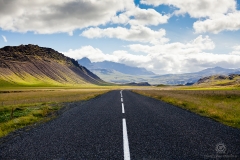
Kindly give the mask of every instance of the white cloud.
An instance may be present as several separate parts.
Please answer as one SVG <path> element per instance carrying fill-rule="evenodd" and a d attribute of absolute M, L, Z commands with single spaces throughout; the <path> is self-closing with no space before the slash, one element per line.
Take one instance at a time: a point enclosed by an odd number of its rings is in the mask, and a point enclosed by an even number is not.
<path fill-rule="evenodd" d="M 77 59 L 87 57 L 94 62 L 106 60 L 123 63 L 132 66 L 144 67 L 145 68 L 159 74 L 180 73 L 193 72 L 201 70 L 206 68 L 219 66 L 227 68 L 239 68 L 240 59 L 240 55 L 226 54 L 218 54 L 208 53 L 203 50 L 209 50 L 214 48 L 214 44 L 212 40 L 207 36 L 206 37 L 198 36 L 197 38 L 187 43 L 173 43 L 153 45 L 152 46 L 148 45 L 138 44 L 129 45 L 130 50 L 137 52 L 145 52 L 147 55 L 140 55 L 132 54 L 127 51 L 119 50 L 121 51 L 115 51 L 111 54 L 107 54 L 103 53 L 100 49 L 94 48 L 91 46 L 85 46 L 79 49 L 75 50 L 70 50 L 64 54 L 70 57 Z M 234 48 L 239 48 L 239 45 Z"/>
<path fill-rule="evenodd" d="M 231 47 L 233 48 L 233 51 L 229 54 L 234 55 L 240 55 L 240 45 L 235 46 Z"/>
<path fill-rule="evenodd" d="M 6 36 L 2 35 L 2 37 L 5 43 L 6 41 L 7 43 L 7 39 Z"/>
<path fill-rule="evenodd" d="M 239 50 L 240 52 L 240 45 L 235 45 L 237 46 L 233 46 L 234 51 L 235 50 Z"/>
<path fill-rule="evenodd" d="M 122 13 L 119 15 L 112 18 L 112 22 L 114 23 L 127 24 L 127 23 L 131 25 L 157 25 L 165 23 L 167 23 L 170 16 L 168 15 L 163 15 L 156 11 L 157 10 L 151 9 L 142 9 L 138 7 L 134 7 L 127 11 Z M 131 17 L 133 18 L 130 18 Z"/>
<path fill-rule="evenodd" d="M 137 55 L 131 54 L 126 51 L 120 50 L 116 51 L 114 51 L 113 54 L 117 59 L 117 62 L 120 62 L 130 66 L 142 66 L 140 65 L 145 64 L 151 62 L 151 57 L 143 55 Z"/>
<path fill-rule="evenodd" d="M 80 48 L 75 50 L 73 50 L 71 49 L 66 52 L 62 52 L 64 55 L 75 59 L 81 59 L 85 57 L 89 58 L 92 62 L 99 62 L 107 60 L 107 61 L 120 62 L 130 63 L 134 62 L 135 63 L 131 65 L 139 65 L 140 62 L 143 63 L 148 61 L 150 59 L 145 59 L 145 56 L 140 55 L 136 55 L 130 54 L 126 51 L 120 50 L 115 51 L 111 54 L 107 54 L 103 53 L 100 49 L 92 47 L 93 46 L 84 46 Z"/>
<path fill-rule="evenodd" d="M 160 43 L 164 43 L 168 42 L 168 39 L 164 37 L 166 35 L 166 31 L 164 29 L 160 29 L 157 31 L 155 31 L 147 27 L 141 26 L 131 26 L 131 28 L 129 29 L 121 27 L 111 28 L 102 29 L 98 28 L 90 28 L 82 32 L 81 36 L 84 36 L 88 38 L 100 38 L 104 37 L 113 38 L 117 38 L 122 40 L 133 41 L 148 43 L 156 44 Z"/>
<path fill-rule="evenodd" d="M 33 0 L 35 1 L 21 0 L 22 1 L 16 0 L 7 1 L 3 0 L 5 1 L 0 1 L 0 27 L 4 30 L 8 30 L 18 32 L 25 32 L 32 31 L 39 34 L 48 34 L 64 32 L 73 35 L 73 30 L 79 29 L 107 24 L 110 23 L 137 25 L 156 25 L 166 23 L 171 16 L 161 14 L 153 9 L 143 9 L 136 7 L 133 0 L 106 0 L 102 1 L 96 0 L 60 0 L 56 1 L 42 0 Z"/>
<path fill-rule="evenodd" d="M 222 31 L 227 30 L 233 31 L 235 30 L 239 30 L 240 28 L 240 23 L 239 19 L 240 15 L 240 12 L 236 10 L 237 4 L 235 0 L 186 0 L 182 1 L 178 0 L 141 0 L 141 3 L 151 5 L 158 6 L 163 4 L 176 7 L 175 11 L 174 12 L 175 15 L 184 14 L 188 13 L 191 17 L 196 18 L 207 18 L 204 20 L 198 20 L 198 21 L 194 23 L 193 28 L 194 28 L 196 33 L 198 33 L 211 32 L 216 34 Z"/>
<path fill-rule="evenodd" d="M 196 18 L 206 17 L 210 17 L 216 14 L 222 14 L 227 13 L 230 11 L 235 11 L 236 9 L 236 1 L 234 0 L 183 0 L 141 0 L 141 3 L 144 4 L 157 6 L 165 4 L 163 5 L 166 5 L 173 6 L 177 8 L 174 13 L 177 14 L 182 14 L 189 13 L 190 16 Z"/>
<path fill-rule="evenodd" d="M 212 18 L 201 21 L 199 21 L 195 22 L 193 26 L 196 32 L 197 33 L 212 32 L 216 34 L 224 30 L 231 30 L 229 31 L 239 30 L 240 28 L 240 13 L 239 11 L 237 12 L 229 13 L 225 15 L 226 14 L 221 14 L 217 16 L 212 17 Z"/>
<path fill-rule="evenodd" d="M 109 23 L 139 25 L 147 26 L 152 25 L 156 26 L 160 24 L 167 23 L 171 15 L 163 15 L 152 8 L 147 9 L 143 9 L 136 7 L 133 0 L 106 0 L 102 1 L 96 0 L 60 0 L 56 1 L 42 0 L 36 0 L 32 1 L 24 0 L 13 0 L 9 1 L 5 0 L 0 0 L 0 28 L 4 30 L 8 30 L 16 32 L 25 32 L 32 31 L 39 34 L 48 34 L 64 32 L 70 35 L 73 35 L 74 30 L 92 27 L 96 27 L 100 25 L 105 25 Z M 192 0 L 186 0 L 182 1 L 178 0 L 141 0 L 141 3 L 145 4 L 158 6 L 163 4 L 176 7 L 174 14 L 178 15 L 188 13 L 191 17 L 198 18 L 206 17 L 206 20 L 200 20 L 194 23 L 194 28 L 197 33 L 210 32 L 217 33 L 224 30 L 240 30 L 239 11 L 236 10 L 236 0 L 200 0 L 196 1 Z"/>
<path fill-rule="evenodd" d="M 64 55 L 75 59 L 80 59 L 84 57 L 88 57 L 92 62 L 97 62 L 107 60 L 116 62 L 117 61 L 119 60 L 113 55 L 108 54 L 104 54 L 101 50 L 97 48 L 93 48 L 92 46 L 84 46 L 79 49 L 73 50 L 71 49 L 66 52 L 62 52 Z"/>
<path fill-rule="evenodd" d="M 209 37 L 210 36 L 205 36 L 205 38 L 201 37 L 203 36 L 201 35 L 199 36 L 190 43 L 189 45 L 195 47 L 199 48 L 201 50 L 210 50 L 215 48 L 215 44 L 214 43 Z"/>
<path fill-rule="evenodd" d="M 153 53 L 162 54 L 193 54 L 201 52 L 204 50 L 210 50 L 215 48 L 215 44 L 214 43 L 208 36 L 204 37 L 201 36 L 203 35 L 201 35 L 197 37 L 197 38 L 190 42 L 185 44 L 177 42 L 173 43 L 163 44 L 148 46 L 150 45 L 135 44 L 129 45 L 129 48 L 134 51 L 137 52 Z"/>
<path fill-rule="evenodd" d="M 19 32 L 23 32 L 32 31 L 36 33 L 44 34 L 48 34 L 61 32 L 65 32 L 71 35 L 75 29 L 79 29 L 91 26 L 97 26 L 103 24 L 103 25 L 111 21 L 111 18 L 115 16 L 117 12 L 127 10 L 135 6 L 133 1 L 125 0 L 106 0 L 102 1 L 96 0 L 60 0 L 56 1 L 42 0 L 36 0 L 32 1 L 26 0 L 13 0 L 9 1 L 5 0 L 0 0 L 0 26 L 3 30 L 7 30 Z"/>
<path fill-rule="evenodd" d="M 240 58 L 240 54 L 236 55 L 224 54 L 218 54 L 208 53 L 204 51 L 214 49 L 215 46 L 213 41 L 207 36 L 205 37 L 199 36 L 193 40 L 188 43 L 182 44 L 184 43 L 172 43 L 161 45 L 157 45 L 153 46 L 137 44 L 135 45 L 129 45 L 130 49 L 134 51 L 139 51 L 147 53 L 147 55 L 152 57 L 152 61 L 153 69 L 150 70 L 160 74 L 167 73 L 178 73 L 195 72 L 206 68 L 219 66 L 227 68 L 239 68 Z M 235 46 L 234 49 L 239 48 L 239 46 Z"/>
<path fill-rule="evenodd" d="M 234 51 L 233 51 L 229 54 L 232 55 L 239 55 L 240 57 L 240 50 L 236 50 Z"/>

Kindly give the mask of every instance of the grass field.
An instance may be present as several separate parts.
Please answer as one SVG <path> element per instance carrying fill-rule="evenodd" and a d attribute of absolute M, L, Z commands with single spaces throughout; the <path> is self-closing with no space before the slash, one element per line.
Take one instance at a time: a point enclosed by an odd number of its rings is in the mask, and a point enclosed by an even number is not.
<path fill-rule="evenodd" d="M 128 86 L 101 86 L 86 84 L 87 85 L 60 87 L 12 87 L 0 88 L 0 138 L 15 130 L 35 123 L 41 121 L 49 120 L 49 114 L 58 110 L 63 107 L 63 102 L 68 102 L 88 100 L 111 90 L 130 89 L 138 93 L 164 101 L 191 111 L 204 116 L 209 117 L 229 126 L 240 128 L 240 91 L 239 87 L 213 87 L 209 88 L 196 86 L 192 87 L 185 86 L 183 87 L 170 86 L 150 87 Z"/>
<path fill-rule="evenodd" d="M 168 88 L 163 90 L 132 90 L 135 92 L 147 96 L 155 98 L 180 107 L 191 111 L 196 113 L 213 119 L 227 125 L 234 127 L 240 128 L 240 90 L 235 90 L 223 88 L 213 88 L 215 89 L 207 88 L 201 88 L 201 90 L 197 90 L 197 88 L 193 88 L 188 87 L 188 90 L 182 90 L 183 88 L 186 89 L 186 87 L 180 87 L 172 88 Z"/>
<path fill-rule="evenodd" d="M 63 107 L 62 102 L 68 102 L 88 100 L 97 96 L 105 93 L 109 91 L 109 89 L 69 89 L 64 88 L 60 89 L 55 88 L 49 89 L 30 89 L 32 88 L 24 89 L 12 89 L 5 90 L 0 90 L 0 137 L 4 136 L 13 131 L 20 128 L 30 125 L 39 121 L 47 120 L 46 116 Z"/>

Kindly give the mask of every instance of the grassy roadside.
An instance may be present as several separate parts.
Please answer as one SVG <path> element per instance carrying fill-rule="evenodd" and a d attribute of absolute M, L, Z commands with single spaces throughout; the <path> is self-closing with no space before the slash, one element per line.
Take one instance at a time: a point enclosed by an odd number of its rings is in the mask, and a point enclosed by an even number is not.
<path fill-rule="evenodd" d="M 0 137 L 5 136 L 11 132 L 24 127 L 43 120 L 48 120 L 47 115 L 48 115 L 58 110 L 63 107 L 63 102 L 68 102 L 88 100 L 97 96 L 105 93 L 109 91 L 108 89 L 49 89 L 45 89 L 41 90 L 22 90 L 12 91 L 14 90 L 6 91 L 0 91 Z"/>
<path fill-rule="evenodd" d="M 160 100 L 164 101 L 166 102 L 194 112 L 200 115 L 208 117 L 220 122 L 226 125 L 238 128 L 240 128 L 240 90 L 132 90 L 135 92 L 147 96 Z"/>

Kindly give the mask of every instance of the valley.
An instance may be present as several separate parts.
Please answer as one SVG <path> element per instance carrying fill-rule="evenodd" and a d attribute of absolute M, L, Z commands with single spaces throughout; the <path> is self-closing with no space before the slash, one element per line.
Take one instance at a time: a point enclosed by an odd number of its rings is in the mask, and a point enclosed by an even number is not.
<path fill-rule="evenodd" d="M 240 4 L 240 0 L 98 0 L 0 0 L 0 160 L 101 160 L 159 160 L 240 159 Z"/>
<path fill-rule="evenodd" d="M 143 117 L 151 119 L 152 115 L 157 115 L 157 118 L 161 118 L 162 112 L 157 111 L 164 109 L 166 124 L 171 125 L 171 129 L 177 126 L 166 120 L 173 115 L 168 112 L 169 107 L 174 111 L 186 116 L 194 117 L 196 123 L 204 121 L 204 124 L 213 125 L 217 128 L 220 126 L 230 131 L 233 135 L 237 134 L 240 127 L 240 112 L 239 108 L 240 84 L 240 77 L 238 69 L 225 69 L 220 67 L 210 68 L 194 73 L 179 74 L 157 75 L 142 68 L 132 67 L 119 63 L 104 61 L 106 62 L 93 63 L 88 59 L 84 58 L 83 61 L 76 61 L 52 49 L 48 48 L 40 47 L 36 45 L 20 45 L 22 46 L 10 47 L 8 46 L 0 49 L 0 138 L 0 144 L 6 144 L 14 138 L 33 131 L 39 127 L 44 126 L 48 127 L 52 123 L 66 124 L 59 119 L 65 118 L 72 124 L 67 124 L 66 128 L 70 125 L 78 125 L 75 120 L 83 121 L 94 126 L 95 122 L 93 119 L 105 114 L 109 116 L 102 116 L 103 121 L 98 120 L 101 125 L 114 120 L 114 124 L 119 125 L 119 122 L 114 118 L 119 116 L 116 110 L 119 112 L 120 108 L 116 102 L 118 92 L 126 94 L 126 103 L 121 97 L 122 107 L 122 112 L 131 115 L 138 109 L 138 113 L 132 118 L 128 118 L 128 125 L 138 126 L 142 130 L 141 126 L 135 124 L 135 119 L 140 119 Z M 193 126 L 195 123 L 185 120 L 176 118 L 179 123 L 183 123 L 187 126 Z M 55 138 L 61 137 L 64 132 L 61 128 L 56 128 L 60 130 Z M 139 137 L 133 137 L 130 132 L 130 141 L 139 141 Z M 78 110 L 82 117 L 77 116 L 76 113 L 72 114 L 72 110 Z M 78 130 L 73 130 L 74 135 L 85 133 Z M 132 148 L 133 157 L 140 154 Z M 32 157 L 26 151 L 22 156 Z M 88 121 L 91 114 L 95 115 L 91 121 Z M 44 136 L 49 132 L 37 132 Z M 201 125 L 202 129 L 194 128 L 200 132 L 205 128 Z M 158 152 L 151 152 L 152 155 L 156 157 Z M 131 132 L 139 131 L 130 127 Z M 84 107 L 87 114 L 80 111 Z M 226 139 L 233 140 L 223 133 Z M 8 157 L 8 155 L 0 154 L 0 156 Z M 152 126 L 146 121 L 146 126 Z M 166 136 L 172 131 L 166 131 Z M 210 148 L 208 148 L 208 153 L 212 153 Z M 190 149 L 188 154 L 194 154 Z M 156 110 L 157 112 L 152 113 L 152 109 Z M 159 124 L 158 119 L 154 124 Z M 179 150 L 179 156 L 183 152 Z M 151 122 L 157 120 L 152 118 Z M 63 116 L 70 113 L 70 116 Z M 158 137 L 152 134 L 153 138 Z M 112 124 L 112 129 L 116 126 Z M 16 154 L 10 154 L 14 157 Z M 36 141 L 40 141 L 37 137 Z M 174 156 L 177 155 L 174 151 Z"/>
<path fill-rule="evenodd" d="M 78 63 L 86 67 L 95 74 L 105 81 L 111 83 L 121 84 L 125 84 L 133 82 L 139 83 L 142 82 L 147 82 L 152 85 L 157 85 L 161 84 L 168 85 L 184 85 L 189 84 L 191 85 L 195 83 L 201 78 L 214 75 L 221 75 L 238 74 L 240 71 L 240 69 L 228 69 L 220 67 L 217 67 L 205 69 L 201 71 L 192 73 L 174 74 L 158 75 L 152 72 L 150 72 L 143 68 L 134 67 L 128 66 L 124 64 L 107 61 L 99 62 L 92 62 L 87 58 L 83 58 L 79 60 L 78 59 Z"/>

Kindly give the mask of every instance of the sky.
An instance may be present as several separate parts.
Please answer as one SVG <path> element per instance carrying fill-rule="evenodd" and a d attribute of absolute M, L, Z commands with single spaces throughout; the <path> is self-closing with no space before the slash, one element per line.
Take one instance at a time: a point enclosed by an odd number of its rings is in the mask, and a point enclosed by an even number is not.
<path fill-rule="evenodd" d="M 98 62 L 106 60 L 122 63 L 130 66 L 143 67 L 157 74 L 184 73 L 194 72 L 218 66 L 225 68 L 240 68 L 240 0 L 186 0 L 182 1 L 178 0 L 73 0 L 59 0 L 55 1 L 43 0 L 0 0 L 0 48 L 7 46 L 17 46 L 23 44 L 34 44 L 44 47 L 49 47 L 54 49 L 69 57 L 76 59 L 87 57 L 93 62 Z"/>

